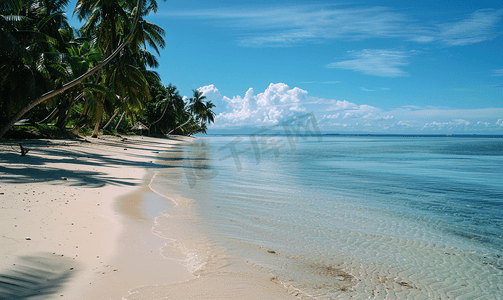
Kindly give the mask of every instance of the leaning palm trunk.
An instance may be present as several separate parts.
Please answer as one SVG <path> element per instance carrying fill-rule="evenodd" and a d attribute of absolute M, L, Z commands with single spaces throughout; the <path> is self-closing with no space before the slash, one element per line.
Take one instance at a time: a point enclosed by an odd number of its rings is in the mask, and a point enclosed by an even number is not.
<path fill-rule="evenodd" d="M 179 126 L 171 130 L 167 135 L 171 134 L 174 131 L 184 126 L 190 122 L 190 120 L 191 122 L 194 116 L 192 114 L 191 117 L 186 122 Z"/>
<path fill-rule="evenodd" d="M 59 110 L 58 122 L 56 124 L 56 128 L 57 126 L 60 130 L 64 130 L 69 120 L 70 116 L 70 110 L 76 102 L 80 100 L 83 96 L 85 94 L 81 93 L 76 97 L 66 106 L 62 109 Z"/>
<path fill-rule="evenodd" d="M 119 111 L 119 108 L 117 108 L 114 113 L 113 115 L 105 125 L 103 128 L 104 131 L 109 125 L 110 125 L 113 120 L 117 115 Z"/>
<path fill-rule="evenodd" d="M 115 130 L 117 130 L 126 112 L 124 111 L 121 115 L 121 116 L 117 124 L 116 125 Z"/>
<path fill-rule="evenodd" d="M 138 0 L 137 5 L 133 11 L 136 16 L 131 30 L 124 42 L 109 56 L 94 68 L 85 73 L 79 77 L 64 85 L 61 88 L 47 92 L 38 98 L 30 102 L 23 107 L 0 128 L 0 138 L 25 114 L 32 109 L 38 105 L 55 96 L 79 84 L 87 78 L 102 68 L 106 65 L 128 44 L 132 37 L 137 25 L 140 15 L 141 4 L 142 0 Z"/>
<path fill-rule="evenodd" d="M 99 101 L 98 103 L 96 114 L 94 118 L 94 124 L 95 124 L 93 132 L 92 137 L 95 138 L 98 136 L 99 132 L 99 128 L 103 114 L 104 110 L 104 105 L 105 97 L 102 97 L 102 101 Z"/>
<path fill-rule="evenodd" d="M 153 125 L 157 123 L 162 120 L 166 112 L 169 105 L 166 105 L 160 118 L 154 122 L 153 122 L 149 124 L 148 125 L 149 128 L 152 128 L 152 124 Z M 175 109 L 174 105 L 173 104 L 173 109 Z"/>
<path fill-rule="evenodd" d="M 53 110 L 48 116 L 39 122 L 45 124 L 50 122 L 55 118 L 59 111 L 59 106 L 58 106 L 53 109 Z"/>

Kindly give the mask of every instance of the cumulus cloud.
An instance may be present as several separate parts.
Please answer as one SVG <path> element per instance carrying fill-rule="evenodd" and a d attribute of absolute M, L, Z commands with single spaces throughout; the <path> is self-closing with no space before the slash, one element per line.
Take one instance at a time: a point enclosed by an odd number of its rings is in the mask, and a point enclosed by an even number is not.
<path fill-rule="evenodd" d="M 449 125 L 453 123 L 449 122 L 440 122 L 434 121 L 430 123 L 425 123 L 423 127 L 423 129 L 427 129 L 426 128 L 434 130 L 438 130 L 443 129 Z"/>
<path fill-rule="evenodd" d="M 233 129 L 245 127 L 256 127 L 276 125 L 283 121 L 302 114 L 313 112 L 322 131 L 327 132 L 352 132 L 395 133 L 411 133 L 415 132 L 424 133 L 496 133 L 503 134 L 503 108 L 455 109 L 443 107 L 423 107 L 411 105 L 388 109 L 342 100 L 317 98 L 308 96 L 308 92 L 297 87 L 291 88 L 284 83 L 271 83 L 263 92 L 257 93 L 253 88 L 249 88 L 244 95 L 225 96 L 213 85 L 208 85 L 200 88 L 204 95 L 215 103 L 221 103 L 221 109 L 210 129 Z"/>
<path fill-rule="evenodd" d="M 328 115 L 324 115 L 322 119 L 337 119 L 340 115 L 340 113 L 335 113 L 337 114 Z"/>
<path fill-rule="evenodd" d="M 453 119 L 496 119 L 503 115 L 503 108 L 489 108 L 467 109 L 457 109 L 437 107 L 402 106 L 397 108 L 391 109 L 389 112 L 394 115 L 399 115 L 404 118 L 419 119 L 440 119 L 440 118 L 452 120 Z"/>
<path fill-rule="evenodd" d="M 350 126 L 350 124 L 344 123 L 328 123 L 328 125 L 338 127 L 342 127 L 344 128 Z"/>
<path fill-rule="evenodd" d="M 265 126 L 276 125 L 284 118 L 293 116 L 297 113 L 302 113 L 307 111 L 302 105 L 306 98 L 307 92 L 297 87 L 291 88 L 287 85 L 283 83 L 279 83 L 275 84 L 271 83 L 264 92 L 256 94 L 253 88 L 249 88 L 243 97 L 239 95 L 231 97 L 221 96 L 220 91 L 212 85 L 199 88 L 203 93 L 207 97 L 223 104 L 225 110 L 217 115 L 215 122 L 216 128 L 221 128 L 227 126 Z"/>
<path fill-rule="evenodd" d="M 453 120 L 441 122 L 439 121 L 434 121 L 429 123 L 425 123 L 422 129 L 428 129 L 436 131 L 445 130 L 462 132 L 471 131 L 475 131 L 482 126 L 486 129 L 489 127 L 489 123 L 485 122 L 479 121 L 471 126 L 472 122 L 462 119 L 453 119 Z"/>
<path fill-rule="evenodd" d="M 407 52 L 398 50 L 365 49 L 361 51 L 350 51 L 348 55 L 356 57 L 356 59 L 330 63 L 326 66 L 329 68 L 336 68 L 347 69 L 361 72 L 365 74 L 386 77 L 394 77 L 407 76 L 407 73 L 400 68 L 407 66 L 409 56 Z"/>
<path fill-rule="evenodd" d="M 327 107 L 327 111 L 341 110 L 352 109 L 358 109 L 358 105 L 357 105 L 354 103 L 349 102 L 346 100 L 341 101 L 339 100 L 330 100 L 331 105 Z"/>
<path fill-rule="evenodd" d="M 455 119 L 454 121 L 453 119 L 453 124 L 458 125 L 466 125 L 464 126 L 470 125 L 471 122 L 467 121 L 468 120 L 459 119 Z"/>
<path fill-rule="evenodd" d="M 221 99 L 223 97 L 222 96 L 219 90 L 212 84 L 211 85 L 207 85 L 199 88 L 198 89 L 203 95 L 207 97 L 208 100 L 217 101 Z"/>
<path fill-rule="evenodd" d="M 410 127 L 414 126 L 403 121 L 400 121 L 396 123 L 397 125 L 401 126 Z"/>
<path fill-rule="evenodd" d="M 224 111 L 225 109 L 226 104 L 223 100 L 223 98 L 219 90 L 214 86 L 216 85 L 210 84 L 212 85 L 208 85 L 198 88 L 199 91 L 202 92 L 203 96 L 206 96 L 206 99 L 210 101 L 214 104 L 215 104 L 215 107 L 213 111 L 217 114 Z"/>
<path fill-rule="evenodd" d="M 394 116 L 390 115 L 381 115 L 374 113 L 369 113 L 362 117 L 363 119 L 376 120 L 389 120 L 394 119 Z"/>

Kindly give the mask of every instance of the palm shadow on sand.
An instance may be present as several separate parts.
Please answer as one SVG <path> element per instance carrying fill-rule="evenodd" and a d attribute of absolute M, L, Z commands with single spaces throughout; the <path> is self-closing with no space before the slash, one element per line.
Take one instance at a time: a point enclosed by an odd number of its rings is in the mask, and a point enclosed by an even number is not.
<path fill-rule="evenodd" d="M 0 300 L 23 299 L 27 299 L 33 297 L 38 299 L 42 299 L 49 295 L 53 294 L 59 291 L 68 280 L 72 277 L 74 272 L 76 272 L 67 259 L 57 255 L 49 254 L 44 254 L 37 256 L 20 256 L 18 262 L 9 269 L 0 271 Z"/>

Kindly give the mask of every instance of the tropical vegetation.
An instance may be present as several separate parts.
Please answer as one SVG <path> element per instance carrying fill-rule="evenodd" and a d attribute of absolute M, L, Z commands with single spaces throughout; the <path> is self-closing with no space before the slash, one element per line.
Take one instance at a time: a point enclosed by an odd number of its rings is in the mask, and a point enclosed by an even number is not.
<path fill-rule="evenodd" d="M 22 118 L 32 125 L 50 124 L 62 131 L 71 130 L 75 133 L 87 131 L 95 137 L 101 132 L 129 131 L 140 124 L 151 134 L 185 134 L 206 133 L 208 123 L 214 122 L 214 104 L 206 100 L 199 90 L 193 90 L 193 97 L 184 99 L 173 85 L 164 86 L 158 73 L 152 70 L 160 66 L 157 57 L 166 44 L 163 37 L 165 33 L 163 29 L 145 19 L 149 14 L 156 13 L 158 5 L 156 0 L 79 0 L 72 13 L 83 22 L 82 28 L 76 29 L 70 26 L 65 13 L 69 0 L 3 0 L 0 4 L 0 138 Z"/>

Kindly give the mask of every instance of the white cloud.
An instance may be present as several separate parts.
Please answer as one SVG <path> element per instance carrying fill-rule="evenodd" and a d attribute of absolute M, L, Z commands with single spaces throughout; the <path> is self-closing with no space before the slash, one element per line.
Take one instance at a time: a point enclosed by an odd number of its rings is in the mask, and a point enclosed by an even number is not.
<path fill-rule="evenodd" d="M 328 102 L 332 104 L 328 107 L 327 106 L 327 111 L 341 110 L 354 109 L 358 109 L 358 105 L 355 104 L 347 101 L 348 100 L 339 101 L 341 100 L 331 100 Z"/>
<path fill-rule="evenodd" d="M 245 127 L 255 127 L 276 125 L 282 121 L 307 112 L 313 112 L 322 131 L 329 132 L 351 132 L 358 131 L 380 133 L 411 133 L 415 132 L 426 133 L 494 133 L 503 134 L 503 108 L 455 109 L 444 107 L 423 107 L 411 105 L 388 109 L 381 108 L 365 104 L 359 104 L 345 100 L 326 99 L 307 96 L 308 92 L 297 87 L 291 88 L 283 83 L 270 84 L 263 92 L 256 94 L 253 88 L 249 88 L 243 96 L 238 95 L 230 97 L 222 96 L 220 91 L 213 85 L 205 86 L 199 89 L 211 100 L 217 103 L 222 103 L 222 110 L 217 116 L 214 123 L 209 129 L 229 129 Z"/>
<path fill-rule="evenodd" d="M 395 123 L 398 125 L 408 127 L 412 127 L 413 125 L 407 123 L 402 121 L 397 122 L 399 123 Z"/>
<path fill-rule="evenodd" d="M 479 121 L 475 123 L 462 119 L 455 119 L 448 121 L 433 121 L 429 123 L 425 123 L 422 129 L 428 129 L 436 131 L 446 130 L 459 132 L 463 133 L 464 132 L 477 132 L 482 126 L 482 129 L 490 129 L 490 123 L 488 122 Z M 497 128 L 492 128 L 495 129 Z"/>
<path fill-rule="evenodd" d="M 223 9 L 195 12 L 185 14 L 204 18 L 221 20 L 220 26 L 230 27 L 238 30 L 247 32 L 244 37 L 239 39 L 239 45 L 248 47 L 285 46 L 301 43 L 308 41 L 315 42 L 327 39 L 346 39 L 357 40 L 374 37 L 394 37 L 406 33 L 406 17 L 383 7 L 357 8 L 340 9 L 332 6 L 310 5 L 300 6 L 256 8 L 230 9 Z"/>
<path fill-rule="evenodd" d="M 355 118 L 360 116 L 360 114 L 352 112 L 346 112 L 343 117 L 344 119 L 351 118 Z"/>
<path fill-rule="evenodd" d="M 390 115 L 381 115 L 374 113 L 369 113 L 364 116 L 361 118 L 372 120 L 387 120 L 394 119 L 394 116 Z"/>
<path fill-rule="evenodd" d="M 434 14 L 423 23 L 418 22 L 413 13 L 405 14 L 399 13 L 390 8 L 382 7 L 368 7 L 342 8 L 335 6 L 312 4 L 314 5 L 282 6 L 267 6 L 220 8 L 203 10 L 179 11 L 161 11 L 156 14 L 162 17 L 168 16 L 172 17 L 211 20 L 210 25 L 223 27 L 228 31 L 234 31 L 238 36 L 239 45 L 247 47 L 266 47 L 287 46 L 309 42 L 314 43 L 329 39 L 350 40 L 359 40 L 371 38 L 400 38 L 421 43 L 431 43 L 437 41 L 448 46 L 467 45 L 492 39 L 499 34 L 493 31 L 500 20 L 503 10 L 483 9 L 457 20 L 444 21 L 446 15 Z"/>
<path fill-rule="evenodd" d="M 503 76 L 503 69 L 498 69 L 500 70 L 495 70 L 493 71 L 493 75 L 491 76 Z"/>
<path fill-rule="evenodd" d="M 222 97 L 219 90 L 212 84 L 211 85 L 207 85 L 199 88 L 198 89 L 203 95 L 207 97 L 207 99 L 213 101 L 217 101 L 221 99 Z"/>
<path fill-rule="evenodd" d="M 503 115 L 503 108 L 490 108 L 468 109 L 458 109 L 435 107 L 404 106 L 392 109 L 388 112 L 396 116 L 400 115 L 404 118 L 425 119 L 434 119 L 443 118 L 451 120 L 454 119 L 495 119 Z"/>
<path fill-rule="evenodd" d="M 453 124 L 460 125 L 466 125 L 464 126 L 470 125 L 471 122 L 467 121 L 468 120 L 459 119 L 455 119 L 454 121 L 453 119 Z"/>
<path fill-rule="evenodd" d="M 497 117 L 503 115 L 503 108 L 463 109 L 456 109 L 437 107 L 404 106 L 387 110 L 367 105 L 359 105 L 345 100 L 341 101 L 332 100 L 323 102 L 325 105 L 322 111 L 338 110 L 336 115 L 325 115 L 319 120 L 320 126 L 324 131 L 333 131 L 342 130 L 330 121 L 341 120 L 345 122 L 336 124 L 347 124 L 343 131 L 362 131 L 380 133 L 405 133 L 420 132 L 424 134 L 429 132 L 434 133 L 491 133 L 498 132 L 503 135 L 503 119 Z"/>
<path fill-rule="evenodd" d="M 496 10 L 487 9 L 483 10 L 479 10 L 473 13 L 466 19 L 456 22 L 446 23 L 439 25 L 440 31 L 437 37 L 443 43 L 450 46 L 467 45 L 485 41 L 492 39 L 498 35 L 493 32 L 494 27 L 499 21 L 503 10 Z"/>
<path fill-rule="evenodd" d="M 434 121 L 430 123 L 425 123 L 423 127 L 423 129 L 427 129 L 426 128 L 434 130 L 438 130 L 443 129 L 452 124 L 451 122 L 440 122 Z"/>
<path fill-rule="evenodd" d="M 350 124 L 344 123 L 329 123 L 330 126 L 343 127 L 345 128 L 346 127 L 350 126 Z"/>
<path fill-rule="evenodd" d="M 357 59 L 331 63 L 326 66 L 329 68 L 337 68 L 353 70 L 364 73 L 365 74 L 386 77 L 394 77 L 407 76 L 408 74 L 400 68 L 409 65 L 408 60 L 409 56 L 406 51 L 392 50 L 366 49 L 361 51 L 350 51 L 349 54 Z"/>
<path fill-rule="evenodd" d="M 376 90 L 366 88 L 364 87 L 360 87 L 359 89 L 363 91 L 372 92 Z"/>
<path fill-rule="evenodd" d="M 322 119 L 337 119 L 340 115 L 340 113 L 335 113 L 337 114 L 329 115 L 324 115 Z"/>
<path fill-rule="evenodd" d="M 298 113 L 307 111 L 302 105 L 306 98 L 307 92 L 297 87 L 290 89 L 285 83 L 279 83 L 275 84 L 271 83 L 264 92 L 255 95 L 254 88 L 249 88 L 243 97 L 238 95 L 231 98 L 225 96 L 221 97 L 220 102 L 225 103 L 225 111 L 218 114 L 215 120 L 214 128 L 223 128 L 227 126 L 266 126 L 278 124 L 280 120 Z M 214 95 L 220 95 L 220 92 L 213 86 L 206 86 L 205 91 Z"/>
<path fill-rule="evenodd" d="M 224 111 L 225 109 L 226 103 L 221 99 L 223 98 L 218 89 L 212 84 L 211 85 L 207 85 L 199 88 L 197 89 L 202 92 L 203 96 L 206 96 L 207 100 L 212 101 L 213 104 L 215 104 L 215 108 L 212 110 L 217 114 Z"/>

